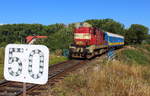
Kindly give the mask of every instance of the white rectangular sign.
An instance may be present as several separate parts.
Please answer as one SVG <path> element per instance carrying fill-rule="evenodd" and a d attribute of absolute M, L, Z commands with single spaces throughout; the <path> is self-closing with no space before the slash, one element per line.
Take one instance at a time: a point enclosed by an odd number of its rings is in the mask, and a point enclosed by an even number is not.
<path fill-rule="evenodd" d="M 49 54 L 49 50 L 46 46 L 40 45 L 35 45 L 17 44 L 10 44 L 6 46 L 5 51 L 4 73 L 4 77 L 6 80 L 15 81 L 30 83 L 41 84 L 45 84 L 47 82 L 48 78 L 48 70 Z"/>

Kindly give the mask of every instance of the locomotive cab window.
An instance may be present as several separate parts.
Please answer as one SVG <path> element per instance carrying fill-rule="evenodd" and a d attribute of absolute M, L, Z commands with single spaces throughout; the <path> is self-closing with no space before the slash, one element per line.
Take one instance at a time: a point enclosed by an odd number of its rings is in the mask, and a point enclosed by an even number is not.
<path fill-rule="evenodd" d="M 96 35 L 96 28 L 94 28 L 93 31 L 93 35 Z"/>

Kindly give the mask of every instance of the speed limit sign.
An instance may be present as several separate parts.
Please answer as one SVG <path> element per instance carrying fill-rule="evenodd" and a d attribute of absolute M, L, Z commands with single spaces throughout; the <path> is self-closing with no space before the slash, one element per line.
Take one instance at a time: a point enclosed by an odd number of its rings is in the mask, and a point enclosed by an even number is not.
<path fill-rule="evenodd" d="M 34 45 L 16 44 L 10 44 L 6 46 L 5 51 L 5 56 L 4 73 L 4 77 L 6 80 L 15 81 L 30 83 L 41 84 L 45 84 L 47 82 L 48 78 L 48 70 L 49 54 L 49 50 L 46 46 L 40 45 Z"/>

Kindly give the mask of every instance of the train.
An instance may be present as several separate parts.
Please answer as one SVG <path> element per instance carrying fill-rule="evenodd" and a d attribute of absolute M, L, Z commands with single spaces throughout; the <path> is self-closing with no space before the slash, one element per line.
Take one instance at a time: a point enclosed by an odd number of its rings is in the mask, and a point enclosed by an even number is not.
<path fill-rule="evenodd" d="M 93 26 L 87 23 L 76 23 L 75 26 L 76 26 L 73 33 L 74 34 L 73 39 L 74 42 L 69 46 L 69 57 L 72 58 L 85 58 L 89 59 L 95 56 L 103 53 L 108 51 L 109 49 L 114 48 L 120 48 L 124 46 L 124 36 L 123 36 L 109 32 L 106 32 L 98 28 L 94 27 L 91 27 Z"/>

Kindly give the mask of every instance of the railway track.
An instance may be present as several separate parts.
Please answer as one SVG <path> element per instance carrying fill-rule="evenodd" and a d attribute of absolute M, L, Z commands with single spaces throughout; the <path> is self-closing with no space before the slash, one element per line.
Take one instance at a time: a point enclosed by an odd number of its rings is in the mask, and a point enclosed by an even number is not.
<path fill-rule="evenodd" d="M 82 66 L 83 66 L 89 62 L 91 61 L 87 60 L 69 60 L 64 62 L 63 62 L 50 66 L 49 69 L 48 80 L 47 84 L 43 85 L 31 84 L 28 83 L 26 84 L 27 96 L 48 96 L 49 94 L 49 90 L 54 84 L 58 82 L 62 79 L 69 73 Z M 0 96 L 22 96 L 23 94 L 23 83 L 9 81 L 3 80 L 1 81 L 0 82 Z M 117 49 L 117 51 L 120 51 L 124 49 L 124 48 L 120 49 Z M 101 57 L 105 56 L 105 52 L 104 54 L 100 54 L 102 55 Z"/>
<path fill-rule="evenodd" d="M 68 61 L 67 61 L 57 64 L 50 66 L 49 69 L 48 81 L 47 84 L 43 85 L 31 84 L 28 83 L 26 84 L 27 96 L 47 96 L 48 94 L 48 89 L 52 86 L 57 82 L 65 77 L 66 75 L 67 74 L 72 71 L 84 65 L 88 62 L 90 61 L 86 60 L 70 60 Z M 22 96 L 23 94 L 23 83 L 8 81 L 4 80 L 0 82 L 0 96 Z"/>

